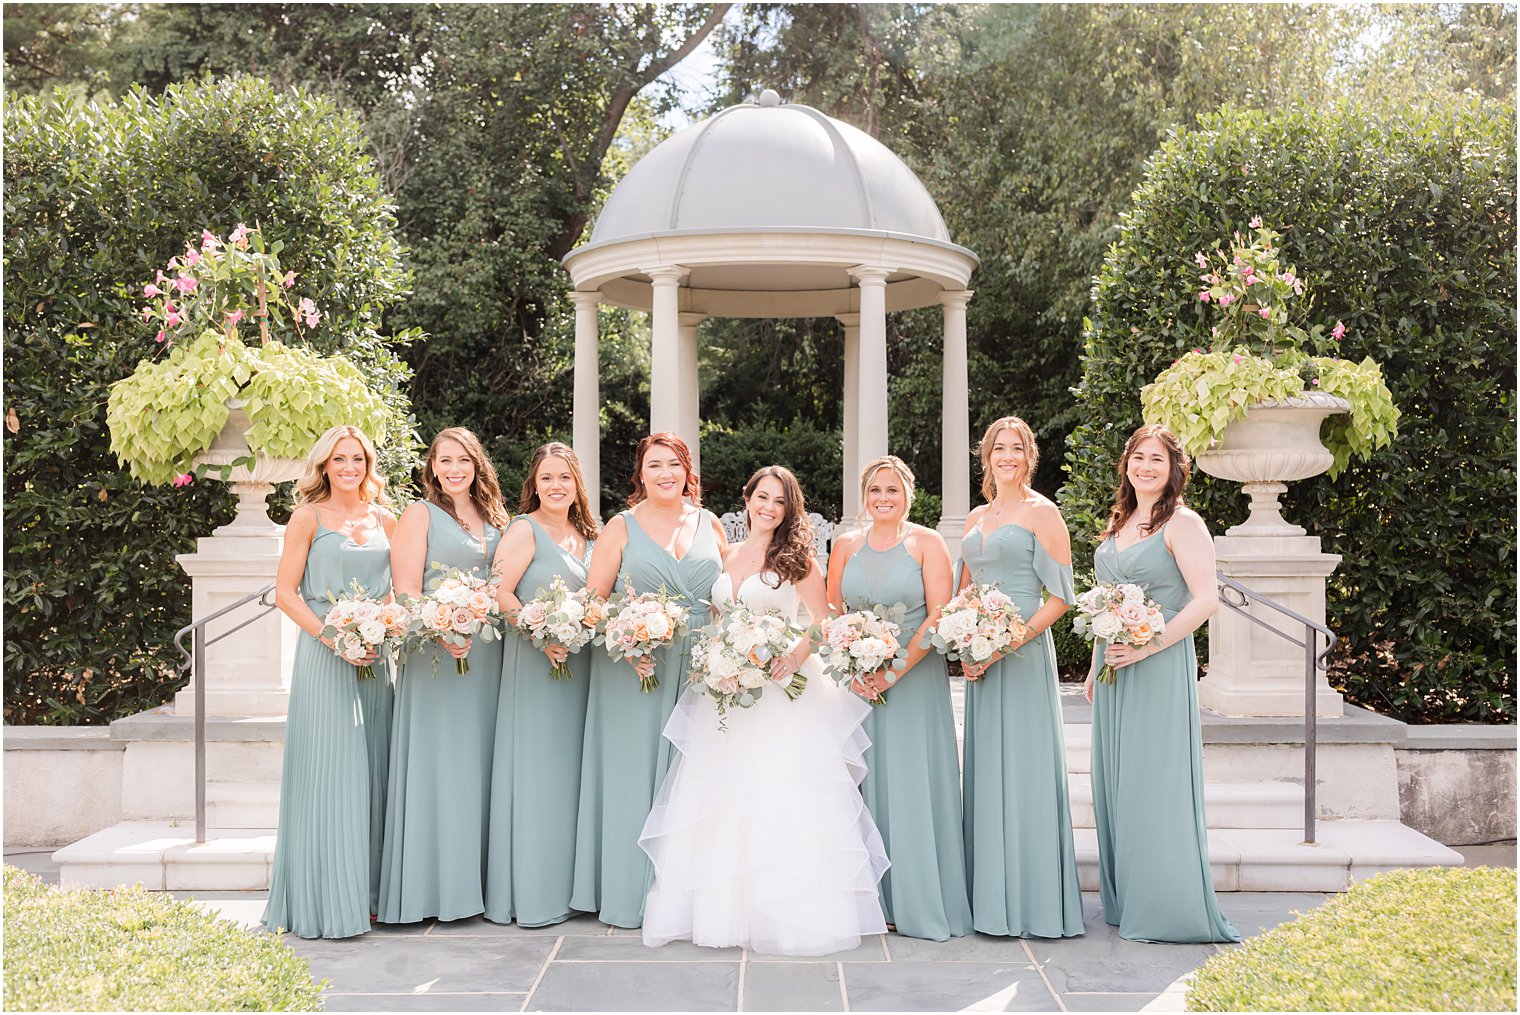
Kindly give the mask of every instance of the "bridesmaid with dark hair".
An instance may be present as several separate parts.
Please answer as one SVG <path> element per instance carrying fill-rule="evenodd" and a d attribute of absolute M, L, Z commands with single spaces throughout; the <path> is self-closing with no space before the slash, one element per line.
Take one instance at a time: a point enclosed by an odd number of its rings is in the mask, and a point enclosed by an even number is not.
<path fill-rule="evenodd" d="M 459 676 L 436 645 L 410 651 L 398 674 L 383 852 L 379 920 L 389 923 L 411 923 L 430 917 L 454 921 L 483 913 L 490 780 L 502 660 L 502 642 L 475 639 L 464 648 L 447 647 L 447 654 L 469 660 L 469 673 Z M 396 595 L 421 596 L 429 582 L 451 568 L 486 576 L 508 518 L 495 471 L 478 438 L 468 429 L 453 426 L 438 433 L 428 451 L 422 469 L 425 498 L 406 508 L 397 527 L 391 559 Z"/>
<path fill-rule="evenodd" d="M 573 655 L 559 645 L 538 649 L 527 639 L 509 631 L 504 646 L 492 775 L 485 919 L 534 928 L 559 923 L 571 916 L 578 792 L 592 653 L 599 649 L 589 644 Z M 551 441 L 535 450 L 523 485 L 517 515 L 496 548 L 496 569 L 501 582 L 497 596 L 505 616 L 514 622 L 523 604 L 558 578 L 572 592 L 584 587 L 599 526 L 591 512 L 577 456 L 566 444 Z M 551 668 L 568 661 L 569 679 L 552 679 Z"/>
<path fill-rule="evenodd" d="M 1196 689 L 1197 663 L 1192 633 L 1218 609 L 1214 546 L 1202 518 L 1183 504 L 1191 461 L 1175 436 L 1162 425 L 1144 425 L 1133 433 L 1118 464 L 1120 481 L 1103 540 L 1093 559 L 1098 583 L 1134 583 L 1162 607 L 1167 628 L 1146 647 L 1096 644 L 1084 691 L 1092 705 L 1092 780 L 1099 851 L 1100 892 L 1105 920 L 1128 940 L 1157 942 L 1234 942 L 1241 937 L 1221 911 L 1214 893 L 1207 846 L 1201 740 Z M 1096 673 L 1106 663 L 1116 668 L 1113 683 L 1096 683 Z"/>
<path fill-rule="evenodd" d="M 653 879 L 652 865 L 637 842 L 655 796 L 669 766 L 673 747 L 660 735 L 688 678 L 690 642 L 705 623 L 713 583 L 721 572 L 726 538 L 717 517 L 700 507 L 700 485 L 687 444 L 674 433 L 662 432 L 643 438 L 637 446 L 629 507 L 608 522 L 592 553 L 587 585 L 603 597 L 631 583 L 638 594 L 661 589 L 684 600 L 690 616 L 687 634 L 634 665 L 612 659 L 601 647 L 593 649 L 580 785 L 572 908 L 597 913 L 602 922 L 623 928 L 641 927 L 645 895 Z M 641 691 L 639 678 L 653 672 L 659 685 L 649 693 Z"/>

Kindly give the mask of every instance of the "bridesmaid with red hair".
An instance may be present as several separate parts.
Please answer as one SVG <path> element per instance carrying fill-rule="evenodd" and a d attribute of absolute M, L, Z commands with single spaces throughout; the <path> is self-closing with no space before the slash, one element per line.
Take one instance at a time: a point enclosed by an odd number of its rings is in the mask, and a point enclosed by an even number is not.
<path fill-rule="evenodd" d="M 602 922 L 629 929 L 641 926 L 645 895 L 652 878 L 651 863 L 637 843 L 655 795 L 670 764 L 672 749 L 661 733 L 688 678 L 690 641 L 705 623 L 713 583 L 721 572 L 726 538 L 716 516 L 700 507 L 700 482 L 687 445 L 674 433 L 660 432 L 639 441 L 628 508 L 608 522 L 593 551 L 586 585 L 604 597 L 631 583 L 637 593 L 664 590 L 683 599 L 689 612 L 688 633 L 635 665 L 613 659 L 599 646 L 593 650 L 581 772 L 572 908 L 597 913 Z M 648 694 L 640 689 L 641 677 L 653 672 L 659 684 Z"/>

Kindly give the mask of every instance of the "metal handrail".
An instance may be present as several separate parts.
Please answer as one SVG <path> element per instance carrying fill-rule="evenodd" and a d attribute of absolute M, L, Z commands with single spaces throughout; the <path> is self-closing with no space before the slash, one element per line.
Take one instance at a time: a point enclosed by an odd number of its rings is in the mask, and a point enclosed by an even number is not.
<path fill-rule="evenodd" d="M 204 844 L 206 840 L 206 750 L 205 727 L 206 705 L 205 653 L 206 647 L 259 620 L 275 609 L 277 605 L 266 598 L 274 591 L 275 583 L 271 582 L 177 631 L 172 641 L 186 660 L 179 668 L 190 671 L 195 701 L 195 818 L 196 844 Z M 210 639 L 206 638 L 207 624 L 255 601 L 263 607 L 251 617 Z M 186 649 L 183 640 L 188 635 L 193 635 L 193 651 Z"/>
<path fill-rule="evenodd" d="M 1215 572 L 1219 585 L 1219 601 L 1223 605 L 1291 643 L 1305 649 L 1304 772 L 1305 807 L 1304 814 L 1304 843 L 1315 844 L 1317 725 L 1316 676 L 1317 672 L 1327 672 L 1337 637 L 1329 628 L 1298 613 L 1220 572 Z M 1304 625 L 1305 637 L 1299 639 L 1252 614 L 1249 609 L 1253 602 Z M 1321 634 L 1326 639 L 1324 652 L 1316 652 Z"/>

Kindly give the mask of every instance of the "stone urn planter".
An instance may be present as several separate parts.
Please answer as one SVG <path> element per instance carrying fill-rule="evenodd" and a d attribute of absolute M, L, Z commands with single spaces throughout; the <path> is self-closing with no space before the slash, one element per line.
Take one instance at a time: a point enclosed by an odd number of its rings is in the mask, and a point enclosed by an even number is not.
<path fill-rule="evenodd" d="M 196 465 L 207 467 L 206 478 L 230 482 L 237 497 L 236 515 L 232 522 L 213 531 L 215 536 L 249 536 L 279 535 L 280 527 L 269 517 L 267 498 L 274 491 L 274 484 L 295 480 L 301 476 L 304 464 L 300 459 L 275 457 L 251 451 L 245 436 L 252 426 L 242 399 L 228 399 L 229 418 L 209 449 L 194 459 Z"/>
<path fill-rule="evenodd" d="M 1350 405 L 1345 399 L 1316 392 L 1280 401 L 1264 401 L 1249 406 L 1245 419 L 1230 423 L 1212 447 L 1196 456 L 1197 467 L 1211 476 L 1241 483 L 1251 502 L 1248 520 L 1226 531 L 1229 536 L 1268 537 L 1303 536 L 1306 530 L 1283 519 L 1279 497 L 1287 488 L 1287 483 L 1316 476 L 1328 470 L 1335 458 L 1320 440 L 1321 425 L 1329 416 L 1349 411 Z"/>

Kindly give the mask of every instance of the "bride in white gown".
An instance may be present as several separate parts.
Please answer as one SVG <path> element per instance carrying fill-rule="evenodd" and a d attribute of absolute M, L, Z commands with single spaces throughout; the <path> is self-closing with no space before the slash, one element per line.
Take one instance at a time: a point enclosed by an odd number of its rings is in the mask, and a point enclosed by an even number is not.
<path fill-rule="evenodd" d="M 752 708 L 731 710 L 721 731 L 715 701 L 699 687 L 686 687 L 663 732 L 677 751 L 638 841 L 653 863 L 655 878 L 645 903 L 642 931 L 646 946 L 682 939 L 713 947 L 745 946 L 766 954 L 815 956 L 853 949 L 863 936 L 886 932 L 876 886 L 888 864 L 881 838 L 858 790 L 869 740 L 861 727 L 870 706 L 829 679 L 807 642 L 773 664 L 772 677 L 784 683 L 799 669 L 809 680 L 799 698 L 790 701 L 779 685 L 770 687 Z M 827 610 L 824 583 L 813 556 L 800 487 L 790 471 L 773 465 L 756 472 L 744 489 L 750 536 L 729 550 L 711 596 L 715 606 L 739 597 L 747 606 L 801 616 L 801 606 L 816 620 Z"/>

